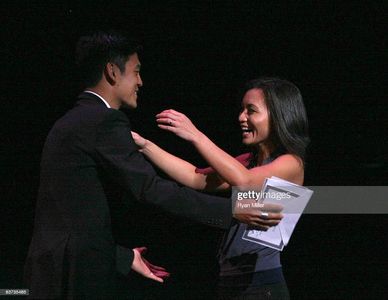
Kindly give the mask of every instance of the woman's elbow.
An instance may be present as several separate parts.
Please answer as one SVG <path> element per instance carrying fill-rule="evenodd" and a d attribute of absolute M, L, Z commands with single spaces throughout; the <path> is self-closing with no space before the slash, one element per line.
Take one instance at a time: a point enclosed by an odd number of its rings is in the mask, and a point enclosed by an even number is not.
<path fill-rule="evenodd" d="M 228 182 L 231 186 L 250 186 L 251 184 L 251 182 L 248 177 L 247 179 L 245 176 L 235 176 L 235 177 L 230 179 Z"/>

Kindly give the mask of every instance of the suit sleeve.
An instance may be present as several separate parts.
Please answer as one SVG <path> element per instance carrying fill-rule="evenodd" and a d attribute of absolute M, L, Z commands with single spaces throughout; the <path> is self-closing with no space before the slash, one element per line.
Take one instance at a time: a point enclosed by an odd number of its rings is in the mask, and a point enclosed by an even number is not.
<path fill-rule="evenodd" d="M 225 229 L 229 228 L 232 218 L 231 200 L 230 199 L 203 194 L 188 188 L 179 186 L 174 182 L 163 179 L 158 176 L 153 168 L 144 158 L 142 154 L 138 151 L 130 133 L 130 127 L 129 122 L 124 113 L 116 110 L 108 110 L 110 111 L 98 127 L 95 150 L 96 158 L 100 168 L 117 184 L 117 188 L 124 189 L 131 196 L 122 201 L 130 201 L 134 200 L 155 205 L 168 212 L 200 223 Z"/>
<path fill-rule="evenodd" d="M 132 249 L 130 249 L 117 245 L 116 248 L 116 270 L 120 273 L 125 276 L 127 276 L 131 270 L 131 268 L 134 258 L 134 254 Z"/>

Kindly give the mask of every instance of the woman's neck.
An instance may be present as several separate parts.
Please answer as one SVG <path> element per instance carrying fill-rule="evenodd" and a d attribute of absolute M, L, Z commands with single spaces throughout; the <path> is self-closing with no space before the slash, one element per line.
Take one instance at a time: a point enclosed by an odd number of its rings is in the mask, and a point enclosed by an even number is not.
<path fill-rule="evenodd" d="M 261 165 L 263 162 L 265 160 L 269 158 L 275 149 L 275 147 L 271 144 L 273 143 L 267 143 L 263 142 L 258 145 L 257 165 Z"/>

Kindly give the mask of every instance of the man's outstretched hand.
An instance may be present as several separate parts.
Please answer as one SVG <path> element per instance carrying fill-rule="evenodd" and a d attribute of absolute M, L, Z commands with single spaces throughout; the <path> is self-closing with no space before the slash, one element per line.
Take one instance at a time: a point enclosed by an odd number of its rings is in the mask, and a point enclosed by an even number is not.
<path fill-rule="evenodd" d="M 165 268 L 153 265 L 142 256 L 147 251 L 147 247 L 138 247 L 140 248 L 135 248 L 133 249 L 134 255 L 134 259 L 131 268 L 136 272 L 145 277 L 162 283 L 166 279 L 170 276 L 170 275 L 169 271 L 168 273 Z"/>
<path fill-rule="evenodd" d="M 259 230 L 266 231 L 271 227 L 278 225 L 283 217 L 282 212 L 283 206 L 278 204 L 265 203 L 258 207 L 256 203 L 253 199 L 252 201 L 245 201 L 243 207 L 237 200 L 234 209 L 233 217 L 242 223 L 252 226 Z"/>

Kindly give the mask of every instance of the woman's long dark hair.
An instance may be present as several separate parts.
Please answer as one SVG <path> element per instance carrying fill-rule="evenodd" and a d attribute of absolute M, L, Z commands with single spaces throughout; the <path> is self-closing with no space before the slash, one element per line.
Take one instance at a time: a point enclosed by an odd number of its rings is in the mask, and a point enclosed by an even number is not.
<path fill-rule="evenodd" d="M 248 91 L 252 89 L 262 89 L 269 114 L 270 126 L 270 132 L 269 139 L 275 147 L 275 152 L 279 154 L 286 153 L 292 154 L 298 156 L 304 163 L 305 159 L 306 149 L 310 140 L 308 134 L 308 122 L 306 113 L 301 94 L 298 88 L 291 82 L 279 78 L 261 77 L 263 78 L 254 79 L 246 83 L 243 90 L 243 95 Z M 250 165 L 257 164 L 258 151 L 256 148 L 253 152 L 253 158 Z"/>

